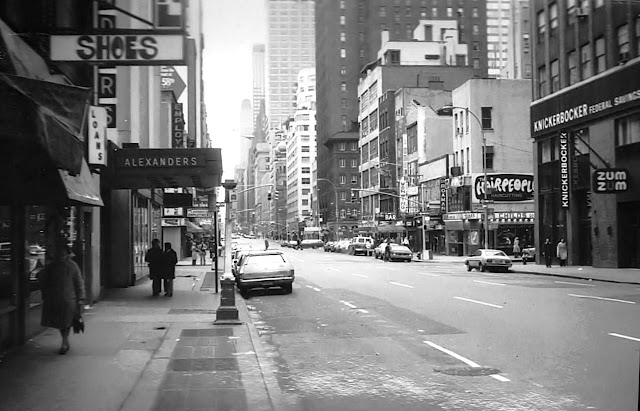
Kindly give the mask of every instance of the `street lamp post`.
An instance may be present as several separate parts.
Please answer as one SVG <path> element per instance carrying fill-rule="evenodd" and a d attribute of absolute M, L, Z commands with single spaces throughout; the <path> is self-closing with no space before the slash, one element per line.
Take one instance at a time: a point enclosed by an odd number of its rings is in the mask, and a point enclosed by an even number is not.
<path fill-rule="evenodd" d="M 489 248 L 489 225 L 488 216 L 487 179 L 487 173 L 486 156 L 487 154 L 486 137 L 482 123 L 475 113 L 468 109 L 470 108 L 450 105 L 446 105 L 436 111 L 437 114 L 442 115 L 451 115 L 453 109 L 459 109 L 464 110 L 474 118 L 478 123 L 480 127 L 483 144 L 483 208 L 484 214 L 483 218 L 484 222 L 484 247 Z"/>
<path fill-rule="evenodd" d="M 323 178 L 317 178 L 317 181 L 324 181 L 329 183 L 333 187 L 335 195 L 335 216 L 336 228 L 336 232 L 337 234 L 338 212 L 338 197 L 337 190 L 334 184 L 331 180 Z"/>

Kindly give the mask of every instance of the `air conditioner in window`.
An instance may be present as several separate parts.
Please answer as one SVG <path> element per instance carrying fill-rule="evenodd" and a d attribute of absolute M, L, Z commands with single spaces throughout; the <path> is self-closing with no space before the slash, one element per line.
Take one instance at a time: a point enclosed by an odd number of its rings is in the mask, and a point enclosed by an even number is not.
<path fill-rule="evenodd" d="M 587 8 L 576 8 L 576 16 L 579 17 L 584 17 L 588 16 L 589 12 L 589 9 Z"/>
<path fill-rule="evenodd" d="M 461 176 L 462 174 L 461 167 L 459 166 L 455 166 L 450 168 L 450 174 L 454 177 Z"/>
<path fill-rule="evenodd" d="M 630 60 L 630 56 L 629 52 L 620 52 L 619 55 L 619 62 L 621 63 L 625 63 Z"/>

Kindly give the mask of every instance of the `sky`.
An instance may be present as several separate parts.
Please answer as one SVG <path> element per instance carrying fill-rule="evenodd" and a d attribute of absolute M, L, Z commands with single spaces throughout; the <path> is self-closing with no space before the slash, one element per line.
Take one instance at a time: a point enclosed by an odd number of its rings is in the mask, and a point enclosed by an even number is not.
<path fill-rule="evenodd" d="M 223 166 L 224 170 L 223 179 L 232 179 L 234 166 L 240 163 L 240 110 L 242 99 L 252 100 L 252 46 L 257 43 L 266 43 L 266 20 L 264 0 L 205 0 L 203 8 L 203 28 L 205 48 L 203 54 L 203 68 L 204 96 L 207 112 L 207 125 L 213 147 L 222 149 Z"/>

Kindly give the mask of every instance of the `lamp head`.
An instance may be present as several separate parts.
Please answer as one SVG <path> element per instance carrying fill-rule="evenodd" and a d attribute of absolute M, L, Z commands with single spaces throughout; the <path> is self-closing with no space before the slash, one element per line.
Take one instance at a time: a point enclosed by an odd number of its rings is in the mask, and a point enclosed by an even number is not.
<path fill-rule="evenodd" d="M 232 190 L 236 188 L 237 184 L 238 183 L 234 180 L 226 179 L 222 184 L 223 187 L 228 190 Z"/>
<path fill-rule="evenodd" d="M 439 115 L 452 115 L 454 106 L 450 104 L 448 104 L 436 110 L 436 114 Z"/>

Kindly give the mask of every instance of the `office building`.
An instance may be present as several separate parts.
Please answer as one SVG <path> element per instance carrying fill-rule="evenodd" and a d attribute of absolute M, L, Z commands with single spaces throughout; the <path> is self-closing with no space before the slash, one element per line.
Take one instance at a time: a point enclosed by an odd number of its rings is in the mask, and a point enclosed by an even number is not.
<path fill-rule="evenodd" d="M 508 45 L 509 34 L 511 25 L 512 0 L 486 0 L 487 14 L 487 48 L 488 76 L 494 78 L 500 77 L 501 72 L 507 64 L 509 52 Z"/>
<path fill-rule="evenodd" d="M 534 46 L 533 71 L 533 102 L 531 106 L 531 132 L 534 142 L 534 167 L 536 190 L 536 246 L 539 250 L 546 238 L 556 245 L 563 237 L 568 245 L 568 264 L 601 267 L 640 267 L 640 158 L 640 9 L 640 3 L 633 1 L 584 0 L 563 2 L 536 0 L 531 2 L 531 20 L 535 25 L 532 38 Z"/>
<path fill-rule="evenodd" d="M 531 21 L 530 0 L 512 0 L 510 14 L 510 23 L 508 31 L 507 48 L 508 52 L 506 66 L 503 67 L 499 78 L 518 79 L 532 79 L 532 67 L 531 63 L 532 57 L 531 28 Z"/>
<path fill-rule="evenodd" d="M 252 77 L 253 93 L 252 97 L 253 107 L 253 125 L 255 129 L 259 126 L 256 123 L 260 108 L 260 104 L 265 98 L 265 62 L 266 58 L 265 53 L 265 44 L 255 44 L 252 49 Z"/>

